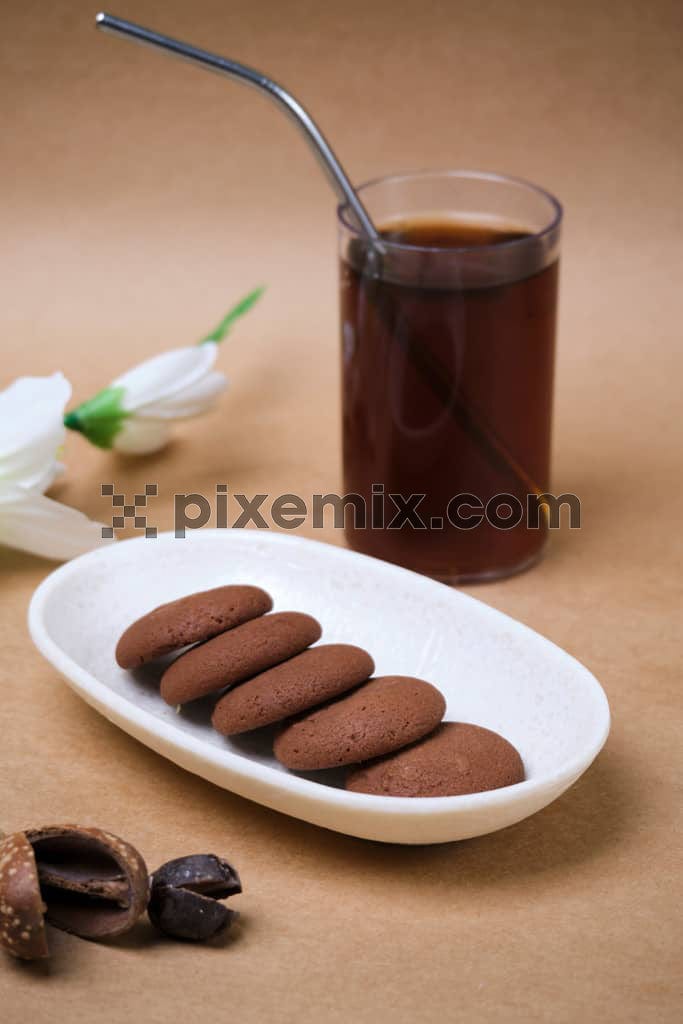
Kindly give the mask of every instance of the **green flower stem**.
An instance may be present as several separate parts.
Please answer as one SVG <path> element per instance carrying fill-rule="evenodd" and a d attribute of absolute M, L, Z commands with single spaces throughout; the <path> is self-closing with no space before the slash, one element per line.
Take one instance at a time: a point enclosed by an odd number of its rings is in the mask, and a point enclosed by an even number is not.
<path fill-rule="evenodd" d="M 258 287 L 252 291 L 235 305 L 230 310 L 213 331 L 200 340 L 199 344 L 210 342 L 218 343 L 228 334 L 234 322 L 248 312 L 260 298 L 265 291 L 265 287 Z"/>

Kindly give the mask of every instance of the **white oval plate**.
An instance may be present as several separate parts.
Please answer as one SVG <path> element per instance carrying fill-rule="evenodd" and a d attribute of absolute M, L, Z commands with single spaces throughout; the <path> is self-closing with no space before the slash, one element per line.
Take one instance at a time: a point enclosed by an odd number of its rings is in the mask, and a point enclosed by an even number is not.
<path fill-rule="evenodd" d="M 512 619 L 461 592 L 395 566 L 344 549 L 285 534 L 258 531 L 202 530 L 177 540 L 173 534 L 124 541 L 87 554 L 55 570 L 36 590 L 29 609 L 29 625 L 34 644 L 83 699 L 128 733 L 182 767 L 247 798 L 325 828 L 373 840 L 413 844 L 459 840 L 491 832 L 522 820 L 550 803 L 576 781 L 601 750 L 609 730 L 609 710 L 604 691 L 587 669 L 552 643 Z M 131 621 L 159 604 L 188 593 L 232 582 L 257 584 L 272 593 L 275 610 L 303 610 L 320 619 L 324 642 L 352 642 L 368 649 L 376 660 L 376 673 L 414 675 L 436 683 L 448 700 L 446 719 L 476 723 L 499 731 L 520 750 L 526 770 L 526 781 L 504 789 L 467 796 L 410 799 L 355 794 L 318 780 L 322 777 L 290 774 L 276 762 L 262 736 L 224 739 L 209 727 L 210 701 L 198 702 L 179 714 L 163 703 L 149 674 L 133 675 L 117 667 L 113 655 L 118 636 Z"/>

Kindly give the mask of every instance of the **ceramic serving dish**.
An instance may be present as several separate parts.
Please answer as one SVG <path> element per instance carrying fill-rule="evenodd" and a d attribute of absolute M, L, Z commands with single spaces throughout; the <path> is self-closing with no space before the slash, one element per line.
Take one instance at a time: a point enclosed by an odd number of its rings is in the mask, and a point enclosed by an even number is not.
<path fill-rule="evenodd" d="M 603 690 L 591 673 L 564 651 L 520 623 L 457 590 L 395 566 L 339 548 L 287 534 L 250 530 L 201 530 L 178 540 L 173 534 L 123 541 L 87 554 L 55 570 L 37 589 L 30 604 L 29 627 L 36 647 L 84 700 L 129 734 L 182 767 L 244 797 L 325 828 L 373 840 L 412 844 L 459 840 L 491 832 L 524 819 L 560 796 L 589 766 L 605 742 L 609 729 L 609 707 Z M 149 670 L 134 675 L 119 668 L 114 659 L 115 642 L 128 623 L 159 604 L 191 592 L 230 583 L 253 583 L 272 593 L 275 610 L 300 610 L 316 616 L 323 626 L 323 642 L 349 642 L 367 648 L 375 659 L 377 673 L 422 676 L 437 685 L 447 698 L 447 719 L 475 723 L 499 731 L 520 750 L 527 778 L 515 786 L 474 795 L 417 799 L 382 797 L 346 792 L 335 775 L 328 785 L 321 774 L 305 776 L 288 772 L 275 761 L 263 736 L 223 738 L 211 729 L 209 700 L 177 713 L 160 699 Z"/>

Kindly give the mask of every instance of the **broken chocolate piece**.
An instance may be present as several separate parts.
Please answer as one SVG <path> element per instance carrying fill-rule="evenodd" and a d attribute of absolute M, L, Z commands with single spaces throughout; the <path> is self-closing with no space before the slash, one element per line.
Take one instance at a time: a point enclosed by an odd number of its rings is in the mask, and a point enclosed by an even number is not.
<path fill-rule="evenodd" d="M 17 958 L 29 960 L 45 958 L 49 955 L 45 933 L 43 914 L 46 909 L 41 897 L 37 870 L 33 850 L 24 833 L 19 832 L 5 837 L 0 844 L 0 945 L 9 953 Z"/>
<path fill-rule="evenodd" d="M 192 941 L 207 941 L 228 928 L 238 915 L 218 901 L 242 891 L 240 879 L 234 868 L 226 861 L 211 854 L 199 854 L 170 860 L 153 873 L 151 880 L 151 894 L 148 911 L 151 922 L 167 936 Z"/>
<path fill-rule="evenodd" d="M 147 868 L 140 854 L 130 845 L 114 835 L 95 828 L 65 825 L 26 830 L 9 836 L 0 843 L 0 944 L 11 954 L 26 960 L 49 956 L 43 919 L 59 928 L 90 940 L 119 935 L 131 927 L 146 907 L 149 891 Z"/>

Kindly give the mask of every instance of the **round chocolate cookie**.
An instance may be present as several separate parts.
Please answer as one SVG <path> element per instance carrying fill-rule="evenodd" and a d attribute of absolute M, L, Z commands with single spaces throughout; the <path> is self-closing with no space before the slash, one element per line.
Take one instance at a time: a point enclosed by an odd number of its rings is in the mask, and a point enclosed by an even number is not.
<path fill-rule="evenodd" d="M 524 780 L 524 767 L 519 753 L 509 742 L 495 732 L 475 725 L 451 722 L 444 722 L 431 734 L 408 748 L 370 764 L 361 766 L 351 771 L 346 781 L 346 788 L 351 791 L 378 795 L 408 797 L 429 797 L 471 794 L 505 787 Z"/>
<path fill-rule="evenodd" d="M 423 737 L 440 722 L 445 711 L 445 701 L 441 693 L 428 682 L 405 676 L 387 676 L 372 679 L 351 694 L 336 701 L 285 727 L 274 743 L 274 754 L 287 768 L 298 770 L 313 770 L 340 766 L 366 760 L 394 751 Z"/>
<path fill-rule="evenodd" d="M 374 672 L 374 662 L 370 655 L 359 647 L 343 644 L 328 644 L 314 647 L 259 675 L 229 692 L 218 701 L 213 713 L 212 722 L 217 731 L 225 735 L 237 734 L 279 721 L 325 702 L 364 682 Z"/>
<path fill-rule="evenodd" d="M 300 653 L 321 637 L 320 623 L 311 616 L 296 612 L 280 612 L 265 615 L 237 627 L 193 648 L 176 659 L 163 674 L 160 685 L 162 698 L 170 705 L 182 704 L 247 679 Z"/>
<path fill-rule="evenodd" d="M 131 624 L 121 636 L 115 651 L 116 662 L 123 668 L 129 669 L 137 667 L 180 648 L 206 640 L 264 614 L 272 608 L 272 598 L 258 587 L 242 585 L 228 585 L 206 591 L 192 594 L 159 606 Z"/>

